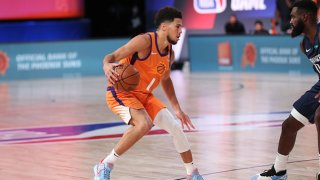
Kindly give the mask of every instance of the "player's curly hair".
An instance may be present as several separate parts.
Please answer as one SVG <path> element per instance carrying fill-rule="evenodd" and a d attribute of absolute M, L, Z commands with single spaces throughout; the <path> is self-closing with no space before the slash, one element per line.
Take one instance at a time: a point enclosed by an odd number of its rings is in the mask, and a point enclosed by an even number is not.
<path fill-rule="evenodd" d="M 317 20 L 317 14 L 318 8 L 316 4 L 316 3 L 311 0 L 299 0 L 295 2 L 292 6 L 292 8 L 297 7 L 298 11 L 305 13 L 308 13 L 316 24 Z"/>
<path fill-rule="evenodd" d="M 182 12 L 177 9 L 173 7 L 165 7 L 161 9 L 160 9 L 155 16 L 154 22 L 156 29 L 158 29 L 161 23 L 165 22 L 166 21 L 173 22 L 175 18 L 179 18 L 182 19 Z"/>

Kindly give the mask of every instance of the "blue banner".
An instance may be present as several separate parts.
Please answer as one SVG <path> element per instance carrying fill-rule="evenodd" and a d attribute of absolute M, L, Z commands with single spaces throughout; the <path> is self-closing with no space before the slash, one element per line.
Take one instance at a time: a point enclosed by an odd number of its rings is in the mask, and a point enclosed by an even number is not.
<path fill-rule="evenodd" d="M 56 77 L 76 77 L 80 76 L 103 75 L 102 65 L 102 61 L 105 55 L 115 50 L 126 43 L 129 39 L 117 39 L 113 40 L 98 40 L 58 42 L 38 43 L 5 44 L 0 44 L 0 81 L 8 80 L 21 79 L 47 78 Z"/>
<path fill-rule="evenodd" d="M 301 37 L 292 39 L 290 36 L 204 36 L 206 35 L 189 36 L 189 55 L 191 66 L 191 71 L 196 72 L 232 71 L 245 72 L 270 72 L 293 73 L 313 73 L 312 63 L 307 58 L 300 50 L 300 45 Z"/>

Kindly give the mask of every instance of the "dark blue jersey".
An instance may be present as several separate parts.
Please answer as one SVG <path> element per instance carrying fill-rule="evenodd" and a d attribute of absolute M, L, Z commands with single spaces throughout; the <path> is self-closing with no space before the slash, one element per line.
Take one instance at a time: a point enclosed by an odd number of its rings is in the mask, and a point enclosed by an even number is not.
<path fill-rule="evenodd" d="M 300 97 L 293 105 L 294 109 L 291 111 L 291 115 L 296 119 L 304 124 L 313 123 L 315 122 L 315 113 L 320 104 L 320 102 L 315 97 L 316 94 L 320 92 L 320 51 L 319 42 L 320 34 L 319 36 L 320 28 L 320 24 L 318 24 L 317 27 L 317 31 L 315 36 L 312 42 L 311 42 L 309 38 L 305 36 L 304 37 L 300 45 L 301 47 L 302 52 L 307 56 L 313 65 L 313 70 L 317 73 L 319 77 L 319 81 L 309 90 L 305 92 L 305 94 Z"/>
<path fill-rule="evenodd" d="M 311 43 L 311 42 L 308 37 L 304 36 L 304 37 L 301 44 L 301 48 L 305 55 L 306 55 L 313 65 L 314 72 L 315 71 L 318 75 L 320 79 L 320 54 L 319 37 L 320 37 L 319 34 L 320 24 L 317 24 L 317 30 L 316 34 L 314 38 L 314 43 Z"/>

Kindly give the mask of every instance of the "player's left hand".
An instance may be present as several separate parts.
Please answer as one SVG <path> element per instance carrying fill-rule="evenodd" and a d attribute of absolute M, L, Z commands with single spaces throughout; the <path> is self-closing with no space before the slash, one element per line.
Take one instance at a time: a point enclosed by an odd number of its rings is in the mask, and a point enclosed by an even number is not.
<path fill-rule="evenodd" d="M 184 126 L 186 126 L 188 130 L 195 129 L 195 128 L 190 119 L 188 115 L 187 115 L 182 111 L 178 111 L 177 113 L 176 111 L 176 115 L 180 120 L 182 125 L 182 129 L 184 129 Z"/>
<path fill-rule="evenodd" d="M 314 98 L 318 100 L 320 103 L 320 92 L 318 92 L 315 96 Z"/>

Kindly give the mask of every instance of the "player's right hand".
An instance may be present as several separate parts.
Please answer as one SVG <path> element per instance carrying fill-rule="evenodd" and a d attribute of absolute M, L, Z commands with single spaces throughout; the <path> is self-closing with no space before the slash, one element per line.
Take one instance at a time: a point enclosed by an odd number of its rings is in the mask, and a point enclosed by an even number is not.
<path fill-rule="evenodd" d="M 195 128 L 188 115 L 186 115 L 183 111 L 179 110 L 181 111 L 176 112 L 176 117 L 177 115 L 178 119 L 180 119 L 182 127 L 183 130 L 185 125 L 189 131 L 193 129 L 195 129 Z"/>
<path fill-rule="evenodd" d="M 106 77 L 111 84 L 115 84 L 116 81 L 118 81 L 119 74 L 115 71 L 115 67 L 119 65 L 116 63 L 104 63 L 103 65 L 103 69 Z"/>

